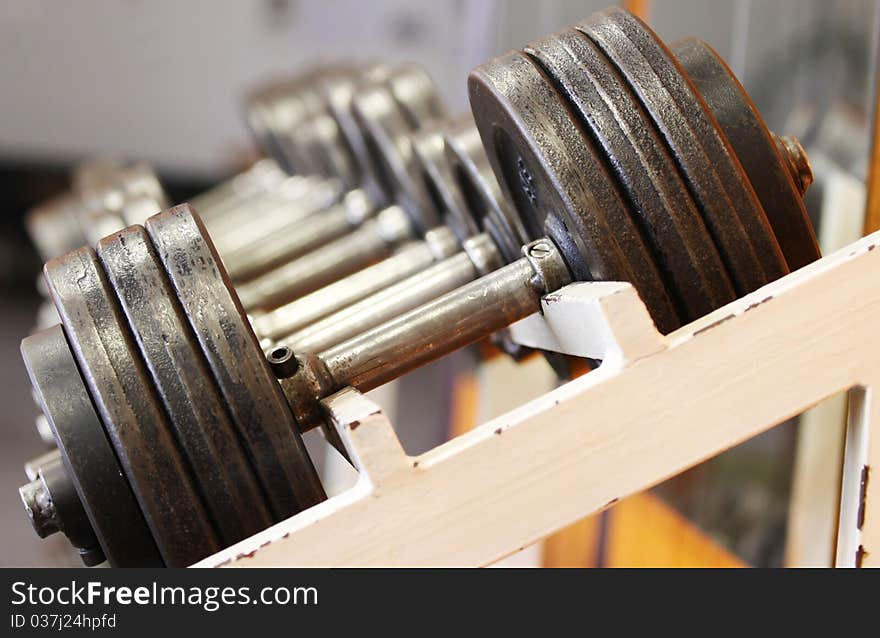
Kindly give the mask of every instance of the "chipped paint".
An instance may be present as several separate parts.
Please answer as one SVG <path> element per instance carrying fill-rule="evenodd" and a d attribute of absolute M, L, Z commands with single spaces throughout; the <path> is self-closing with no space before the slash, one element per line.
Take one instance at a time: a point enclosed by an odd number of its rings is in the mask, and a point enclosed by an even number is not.
<path fill-rule="evenodd" d="M 729 314 L 695 331 L 693 334 L 694 337 L 700 334 L 708 331 L 736 317 L 736 314 Z"/>
<path fill-rule="evenodd" d="M 751 304 L 745 308 L 744 313 L 754 309 L 767 302 L 773 299 L 773 295 L 771 295 L 757 302 Z"/>
<path fill-rule="evenodd" d="M 865 465 L 862 469 L 861 473 L 859 489 L 859 503 L 857 515 L 857 529 L 861 530 L 864 526 L 867 495 L 867 488 L 869 476 L 869 466 Z"/>

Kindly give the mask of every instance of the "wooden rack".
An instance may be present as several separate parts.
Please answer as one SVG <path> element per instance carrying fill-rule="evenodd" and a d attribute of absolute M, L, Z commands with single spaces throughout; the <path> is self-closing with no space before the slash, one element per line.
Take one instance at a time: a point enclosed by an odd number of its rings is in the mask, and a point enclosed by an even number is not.
<path fill-rule="evenodd" d="M 198 566 L 339 565 L 487 565 L 590 514 L 653 485 L 762 432 L 836 394 L 849 391 L 850 399 L 836 556 L 837 566 L 880 566 L 880 508 L 870 499 L 880 480 L 869 481 L 870 468 L 880 466 L 880 253 L 880 233 L 874 233 L 667 336 L 659 334 L 634 289 L 627 283 L 573 284 L 543 299 L 543 312 L 516 324 L 511 331 L 520 343 L 604 361 L 593 371 L 421 455 L 407 457 L 382 409 L 358 392 L 346 389 L 323 402 L 360 473 L 354 488 L 200 562 Z"/>

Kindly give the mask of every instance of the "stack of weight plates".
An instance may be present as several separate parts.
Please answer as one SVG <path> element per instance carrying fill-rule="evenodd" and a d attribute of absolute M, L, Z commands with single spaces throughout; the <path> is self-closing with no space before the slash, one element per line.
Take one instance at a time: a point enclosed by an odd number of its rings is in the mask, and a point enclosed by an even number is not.
<path fill-rule="evenodd" d="M 633 283 L 663 333 L 674 329 L 819 257 L 818 247 L 798 189 L 779 148 L 738 81 L 711 48 L 699 41 L 689 39 L 670 50 L 644 23 L 622 9 L 608 9 L 575 26 L 500 57 L 474 70 L 469 81 L 472 108 L 493 168 L 508 198 L 514 203 L 533 238 L 548 235 L 558 244 L 577 280 L 625 280 Z"/>
<path fill-rule="evenodd" d="M 58 429 L 73 421 L 58 410 L 71 410 L 71 401 L 52 395 L 62 368 L 64 344 L 51 348 L 24 340 L 25 359 L 88 518 L 107 558 L 114 564 L 185 566 L 326 498 L 287 403 L 258 344 L 200 219 L 185 204 L 148 219 L 145 227 L 133 226 L 101 240 L 96 251 L 85 247 L 46 264 L 45 275 L 83 384 L 89 400 L 77 402 L 77 413 L 85 416 L 90 401 L 98 418 L 80 418 L 75 429 Z M 103 449 L 89 443 L 109 440 L 111 448 Z"/>

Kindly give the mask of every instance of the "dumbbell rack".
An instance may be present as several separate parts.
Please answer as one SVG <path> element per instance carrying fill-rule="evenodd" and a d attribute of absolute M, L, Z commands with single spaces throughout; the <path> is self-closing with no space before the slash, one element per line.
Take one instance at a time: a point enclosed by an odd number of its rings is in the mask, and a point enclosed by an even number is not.
<path fill-rule="evenodd" d="M 515 552 L 569 524 L 651 486 L 764 431 L 838 393 L 848 390 L 850 407 L 836 554 L 837 566 L 880 566 L 880 508 L 870 500 L 878 480 L 868 481 L 870 469 L 880 465 L 880 311 L 880 231 L 729 304 L 664 337 L 656 329 L 647 310 L 630 283 L 575 283 L 543 299 L 543 313 L 518 322 L 510 332 L 520 343 L 604 361 L 599 368 L 417 457 L 407 456 L 382 409 L 355 390 L 347 389 L 322 402 L 360 474 L 355 487 L 206 559 L 196 566 L 345 565 L 486 565 Z"/>

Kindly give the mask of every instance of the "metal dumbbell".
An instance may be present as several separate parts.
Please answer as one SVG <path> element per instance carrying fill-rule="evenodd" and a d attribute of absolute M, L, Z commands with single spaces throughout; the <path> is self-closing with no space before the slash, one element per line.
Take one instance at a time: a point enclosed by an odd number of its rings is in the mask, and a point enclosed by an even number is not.
<path fill-rule="evenodd" d="M 783 180 L 778 171 L 788 170 L 800 194 L 809 186 L 809 167 L 803 161 L 805 157 L 797 142 L 771 134 L 767 138 L 753 117 L 746 126 L 730 118 L 748 111 L 743 92 L 736 92 L 725 82 L 730 75 L 717 56 L 707 54 L 703 43 L 685 41 L 676 47 L 676 53 L 705 94 L 720 121 L 730 133 L 741 161 L 746 168 L 764 207 L 772 211 L 774 228 L 780 228 L 784 254 L 792 268 L 798 268 L 819 255 L 808 227 L 803 224 L 803 206 L 799 199 L 790 197 L 791 192 L 777 185 Z M 409 310 L 432 297 L 432 292 L 445 292 L 452 281 L 462 284 L 476 275 L 462 256 L 455 261 L 436 265 L 431 269 L 315 322 L 323 298 L 340 296 L 341 291 L 330 289 L 306 297 L 255 319 L 254 324 L 258 334 L 268 337 L 299 352 L 318 352 L 400 313 Z M 784 163 L 774 165 L 775 172 L 766 172 L 766 154 L 774 151 L 767 146 L 766 139 L 772 139 Z M 473 192 L 472 186 L 481 181 L 477 174 L 475 179 L 458 180 L 466 191 Z M 664 205 L 673 205 L 668 187 L 665 192 L 653 195 L 655 208 L 659 197 L 666 197 Z M 466 131 L 460 131 L 459 141 L 452 146 L 460 148 L 468 136 Z M 608 109 L 591 105 L 595 114 L 608 116 Z M 525 183 L 515 183 L 512 188 L 530 190 L 527 177 Z M 543 55 L 538 42 L 531 53 L 536 59 Z M 471 153 L 473 160 L 479 162 L 484 151 L 481 146 L 476 153 Z M 522 180 L 525 172 L 517 159 L 517 179 Z M 624 148 L 618 138 L 616 151 L 620 157 Z M 510 259 L 510 250 L 502 248 L 501 254 Z M 496 251 L 490 256 L 497 261 L 498 255 Z M 622 108 L 626 104 L 621 100 L 617 106 Z M 577 78 L 577 70 L 568 69 Z M 630 150 L 630 163 L 635 151 Z M 461 161 L 461 153 L 453 161 Z M 599 91 L 604 87 L 597 82 Z"/>
<path fill-rule="evenodd" d="M 524 227 L 503 198 L 484 151 L 472 115 L 466 114 L 420 134 L 413 142 L 429 188 L 446 225 L 431 232 L 456 237 L 456 252 L 431 265 L 429 248 L 419 243 L 382 262 L 253 319 L 254 329 L 269 351 L 285 346 L 299 352 L 317 352 L 377 325 L 492 271 L 519 254 L 520 248 L 527 240 Z"/>
<path fill-rule="evenodd" d="M 625 12 L 613 10 L 477 68 L 470 78 L 471 103 L 492 167 L 532 236 L 520 260 L 318 354 L 273 353 L 275 366 L 269 367 L 203 226 L 187 207 L 178 207 L 100 242 L 97 253 L 84 249 L 48 264 L 45 272 L 65 325 L 24 340 L 23 356 L 58 440 L 68 479 L 74 484 L 81 509 L 55 507 L 48 490 L 32 484 L 23 491 L 28 511 L 39 529 L 61 528 L 93 555 L 97 546 L 115 564 L 186 564 L 243 535 L 321 500 L 323 493 L 301 443 L 300 432 L 322 424 L 319 400 L 347 386 L 367 390 L 540 310 L 540 297 L 574 280 L 606 279 L 632 281 L 661 331 L 669 331 L 819 256 L 796 182 L 808 182 L 807 160 L 792 140 L 779 149 L 735 79 L 707 46 L 694 40 L 675 47 L 675 56 L 646 26 Z M 87 519 L 93 538 L 81 533 Z"/>
<path fill-rule="evenodd" d="M 74 170 L 70 192 L 61 195 L 32 210 L 25 219 L 33 241 L 44 260 L 51 259 L 83 245 L 91 245 L 108 233 L 133 223 L 139 223 L 167 205 L 165 193 L 154 173 L 143 163 L 127 167 L 107 160 L 85 162 Z M 250 206 L 260 205 L 265 208 L 273 204 L 277 207 L 296 199 L 317 182 L 318 167 L 300 165 L 300 172 L 293 177 L 282 170 L 273 158 L 258 162 L 251 168 L 195 198 L 207 219 L 219 216 L 246 203 Z M 308 89 L 308 80 L 313 74 L 307 74 L 289 86 L 291 101 Z M 257 138 L 266 146 L 266 132 Z M 307 118 L 310 114 L 300 110 L 301 118 Z M 253 122 L 259 119 L 255 114 L 248 118 Z M 322 67 L 314 72 L 325 71 Z"/>
<path fill-rule="evenodd" d="M 393 100 L 387 91 L 372 88 L 359 91 L 352 99 L 353 125 L 361 134 L 361 152 L 374 170 L 374 178 L 391 204 L 375 213 L 355 230 L 347 234 L 336 233 L 336 240 L 322 232 L 325 227 L 343 228 L 351 214 L 326 212 L 314 217 L 315 228 L 301 227 L 296 230 L 297 242 L 317 248 L 301 259 L 294 260 L 249 281 L 242 282 L 237 288 L 243 303 L 250 309 L 269 309 L 298 297 L 388 256 L 404 242 L 422 237 L 427 231 L 440 225 L 439 213 L 426 190 L 418 161 L 413 151 L 412 134 L 430 120 L 442 115 L 437 98 L 416 113 L 400 107 L 400 100 Z M 428 87 L 410 83 L 408 89 L 399 91 L 407 96 L 428 95 Z M 270 255 L 273 251 L 271 244 L 259 247 L 259 255 Z M 226 259 L 227 253 L 222 244 L 217 246 Z"/>
<path fill-rule="evenodd" d="M 695 40 L 682 41 L 671 53 L 644 24 L 623 11 L 611 10 L 573 29 L 533 43 L 522 53 L 514 52 L 476 70 L 470 81 L 472 105 L 494 169 L 534 237 L 545 235 L 525 248 L 523 259 L 384 324 L 313 355 L 299 355 L 281 381 L 302 430 L 321 423 L 319 400 L 347 386 L 365 391 L 540 310 L 540 297 L 571 280 L 613 279 L 634 282 L 659 328 L 665 333 L 820 256 L 801 197 L 811 178 L 805 154 L 796 141 L 769 133 L 728 68 L 706 44 Z M 279 351 L 274 356 L 289 357 L 291 353 Z"/>
<path fill-rule="evenodd" d="M 402 194 L 381 181 L 378 164 L 408 166 L 407 148 L 388 144 L 379 146 L 370 141 L 379 136 L 405 136 L 442 114 L 442 106 L 433 83 L 419 68 L 404 68 L 391 72 L 378 68 L 356 86 L 340 78 L 324 77 L 313 80 L 314 90 L 306 94 L 320 105 L 310 107 L 314 115 L 295 127 L 300 133 L 280 136 L 296 142 L 287 146 L 324 159 L 319 162 L 325 172 L 341 177 L 349 189 L 339 205 L 301 222 L 281 219 L 277 225 L 260 220 L 253 238 L 234 231 L 243 220 L 233 218 L 223 227 L 232 232 L 223 232 L 218 246 L 236 282 L 245 282 L 316 248 L 325 255 L 323 262 L 305 270 L 289 267 L 292 272 L 270 272 L 250 286 L 271 295 L 297 295 L 299 290 L 310 287 L 309 277 L 320 278 L 320 274 L 332 261 L 329 256 L 333 254 L 348 266 L 339 265 L 342 270 L 360 267 L 378 255 L 385 256 L 402 240 L 400 227 L 421 219 L 427 209 L 424 200 L 401 200 Z M 332 242 L 353 231 L 348 250 L 342 251 Z M 378 102 L 383 110 L 357 108 L 358 102 Z M 254 307 L 266 305 L 259 295 L 253 295 Z M 284 113 L 289 102 L 284 98 L 278 108 Z M 283 132 L 291 128 L 278 123 L 274 125 Z M 286 285 L 294 285 L 295 289 L 286 294 Z M 263 103 L 268 99 L 263 95 L 258 102 Z M 250 112 L 260 112 L 253 105 Z M 357 119 L 354 111 L 363 114 Z"/>
<path fill-rule="evenodd" d="M 62 392 L 60 396 L 54 392 L 60 387 L 56 385 L 49 386 L 40 382 L 40 361 L 45 362 L 46 356 L 33 357 L 41 360 L 36 362 L 32 370 L 35 388 L 37 389 L 40 401 L 45 407 L 47 414 L 51 414 L 53 405 L 60 401 L 66 401 L 71 397 L 78 394 L 69 387 L 61 388 Z M 470 118 L 462 118 L 451 125 L 444 127 L 438 127 L 437 132 L 442 131 L 452 134 L 459 130 L 467 133 L 465 137 L 473 147 L 476 141 L 476 131 Z M 47 483 L 40 478 L 34 478 L 28 488 L 23 491 L 23 498 L 29 499 L 36 508 L 38 501 L 36 494 L 50 494 L 50 488 L 54 485 Z M 436 181 L 433 188 L 443 192 L 442 197 L 452 206 L 450 199 L 460 197 L 450 181 L 451 177 L 446 176 L 442 178 L 435 176 Z M 495 223 L 492 227 L 497 229 L 496 232 L 502 235 L 506 232 L 506 228 L 498 226 L 498 217 L 499 213 L 490 207 L 499 205 L 491 199 L 488 203 L 481 205 L 484 212 L 484 216 L 493 219 Z M 478 220 L 471 220 L 465 212 L 459 210 L 455 215 L 458 223 L 469 228 L 476 224 Z M 71 384 L 76 386 L 69 358 L 66 360 L 67 370 L 63 373 L 56 370 L 50 374 L 56 379 L 66 376 L 72 379 Z M 56 341 L 55 348 L 49 350 L 55 352 L 56 356 L 64 352 L 64 348 L 59 348 L 61 336 L 57 330 L 48 332 L 48 337 Z M 447 172 L 444 160 L 446 156 L 434 157 L 432 173 L 439 171 Z M 139 289 L 136 294 L 140 296 L 142 304 L 158 293 L 155 289 L 149 293 L 144 289 Z M 114 281 L 113 285 L 120 289 L 135 290 L 139 287 L 134 285 L 127 279 L 126 282 Z M 421 137 L 416 143 L 420 144 L 430 142 L 435 144 L 437 140 L 432 134 Z M 160 345 L 162 349 L 168 346 L 168 342 L 158 340 L 158 333 L 154 332 L 152 342 L 156 345 Z M 40 533 L 46 534 L 47 530 L 56 531 L 57 524 L 39 526 Z M 144 318 L 161 316 L 161 312 L 157 309 L 153 309 L 141 316 Z M 85 559 L 93 560 L 95 555 L 93 547 L 83 553 Z M 486 160 L 484 155 L 478 155 L 472 147 L 470 153 L 477 156 L 477 160 L 485 164 Z M 131 237 L 120 241 L 129 246 L 133 245 Z M 457 170 L 464 171 L 473 171 L 472 166 L 464 166 Z M 80 402 L 80 406 L 85 412 L 89 412 L 88 405 Z M 41 343 L 42 336 L 31 338 L 34 343 Z M 60 440 L 64 435 L 75 436 L 72 432 L 58 434 Z M 483 178 L 489 177 L 493 182 L 494 191 L 497 191 L 497 185 L 491 177 L 483 175 Z M 229 489 L 222 483 L 218 482 L 218 489 Z M 116 556 L 113 561 L 121 560 L 124 562 L 127 558 Z M 479 255 L 479 246 L 476 246 L 472 254 Z M 463 160 L 471 164 L 472 162 L 468 155 Z M 164 330 L 163 334 L 167 337 L 171 330 Z M 265 524 L 264 520 L 257 519 L 259 525 Z M 184 370 L 182 365 L 178 364 L 179 368 L 188 373 L 192 371 Z M 79 397 L 85 396 L 80 387 Z M 67 441 L 68 448 L 75 444 Z M 122 232 L 118 237 L 123 237 L 126 231 Z M 43 502 L 47 500 L 45 496 L 39 501 Z M 27 353 L 35 351 L 26 349 Z M 476 275 L 470 275 L 468 279 L 472 278 Z M 52 419 L 53 424 L 58 419 Z M 464 206 L 461 202 L 458 206 Z"/>
<path fill-rule="evenodd" d="M 275 132 L 278 139 L 294 138 L 294 131 L 309 130 L 321 143 L 304 141 L 302 132 L 296 134 L 298 144 L 288 144 L 289 149 L 305 147 L 308 156 L 334 154 L 337 164 L 347 164 L 339 173 L 350 188 L 338 206 L 324 207 L 334 189 L 304 188 L 300 179 L 300 206 L 293 209 L 287 205 L 266 211 L 250 200 L 219 215 L 214 207 L 205 216 L 232 278 L 237 281 L 319 247 L 306 261 L 291 263 L 284 269 L 254 283 L 242 292 L 245 299 L 253 297 L 254 288 L 260 291 L 255 302 L 262 303 L 267 296 L 293 297 L 388 254 L 403 241 L 436 224 L 436 214 L 422 189 L 407 134 L 441 112 L 434 86 L 422 71 L 410 67 L 392 72 L 375 69 L 356 87 L 347 76 L 337 73 L 310 79 L 309 90 L 273 92 L 276 108 L 312 98 L 310 109 L 299 109 L 298 126 L 291 126 L 292 116 L 285 119 L 288 125 Z M 399 172 L 385 180 L 389 187 L 380 188 L 374 165 L 392 166 Z M 356 122 L 350 106 L 356 90 L 364 94 L 361 118 Z M 263 108 L 251 107 L 250 112 L 271 112 L 265 94 L 254 100 Z M 108 215 L 109 222 L 99 227 L 108 232 L 121 222 L 119 215 Z M 247 182 L 265 181 L 266 170 L 260 170 L 255 179 L 249 175 Z M 127 175 L 117 167 L 115 183 L 125 182 Z M 102 199 L 123 199 L 117 188 Z M 382 205 L 394 199 L 402 200 L 404 207 Z M 221 194 L 246 177 L 238 176 L 237 181 L 221 187 Z M 306 206 L 302 200 L 303 189 L 311 195 Z M 209 205 L 219 197 L 208 194 Z M 345 239 L 340 238 L 353 229 L 357 230 Z M 365 140 L 367 126 L 371 141 Z M 447 250 L 441 241 L 440 250 Z"/>
<path fill-rule="evenodd" d="M 308 249 L 326 239 L 328 229 L 335 237 L 355 219 L 363 219 L 374 206 L 368 202 L 382 202 L 390 196 L 378 187 L 371 164 L 375 161 L 364 149 L 363 135 L 352 114 L 351 99 L 356 90 L 371 88 L 389 95 L 407 112 L 408 121 L 432 117 L 438 102 L 433 85 L 421 69 L 405 68 L 394 71 L 374 66 L 359 75 L 348 69 L 322 67 L 294 81 L 268 87 L 248 100 L 251 126 L 279 111 L 288 112 L 281 127 L 276 119 L 265 122 L 257 136 L 265 146 L 268 131 L 276 142 L 295 139 L 296 144 L 287 143 L 287 151 L 302 147 L 304 158 L 350 154 L 350 165 L 332 180 L 305 174 L 320 170 L 301 161 L 295 167 L 304 173 L 290 177 L 269 160 L 264 160 L 253 168 L 197 198 L 209 207 L 202 215 L 208 217 L 212 234 L 223 245 L 223 238 L 233 238 L 229 252 L 225 254 L 227 266 L 242 265 L 233 249 L 245 247 L 245 254 L 267 255 L 266 233 L 282 238 L 273 245 L 291 252 Z M 46 260 L 83 244 L 92 245 L 108 232 L 145 220 L 150 214 L 167 207 L 164 192 L 154 173 L 144 163 L 128 167 L 103 160 L 86 163 L 73 173 L 73 192 L 29 214 L 32 236 Z M 378 226 L 382 231 L 383 251 L 409 235 L 407 217 L 395 207 L 369 222 L 359 235 L 376 236 L 370 231 Z M 37 329 L 58 323 L 58 315 L 51 303 L 44 303 L 38 312 Z M 326 206 L 338 200 L 340 176 L 349 189 L 347 203 L 332 209 Z M 41 417 L 36 420 L 42 438 L 50 445 L 54 442 Z M 437 239 L 439 257 L 449 252 L 450 241 Z M 311 260 L 305 260 L 306 274 L 296 284 L 308 286 Z M 341 215 L 347 220 L 341 230 L 332 228 Z M 315 121 L 328 118 L 331 112 L 333 121 L 314 126 Z M 318 210 L 323 213 L 308 222 L 304 219 Z M 348 255 L 349 263 L 358 264 L 356 255 Z M 333 261 L 324 256 L 321 263 L 333 265 Z M 307 132 L 320 130 L 320 136 Z"/>
<path fill-rule="evenodd" d="M 328 175 L 340 181 L 344 192 L 354 191 L 349 199 L 374 207 L 383 205 L 389 196 L 376 181 L 371 157 L 364 151 L 363 133 L 352 116 L 351 100 L 357 91 L 369 86 L 382 84 L 414 122 L 431 117 L 437 103 L 433 86 L 420 70 L 403 68 L 393 72 L 380 64 L 354 70 L 322 66 L 294 80 L 268 84 L 248 97 L 245 112 L 247 122 L 264 153 L 277 161 L 276 171 L 296 175 Z M 200 213 L 209 220 L 215 211 L 226 218 L 226 224 L 238 237 L 229 250 L 257 240 L 289 235 L 297 230 L 296 219 L 282 218 L 268 221 L 259 216 L 255 232 L 263 232 L 262 236 L 242 238 L 238 230 L 256 220 L 250 180 L 244 187 L 232 183 L 218 187 L 204 196 L 195 197 L 191 203 L 199 209 L 209 206 L 210 214 Z M 246 266 L 238 279 L 246 279 L 261 266 L 259 262 Z M 278 255 L 267 254 L 259 257 L 270 265 L 278 261 Z M 274 187 L 267 195 L 273 195 Z"/>
<path fill-rule="evenodd" d="M 433 87 L 420 71 L 403 69 L 393 74 L 383 67 L 357 69 L 321 67 L 293 81 L 275 84 L 250 98 L 248 114 L 252 126 L 280 110 L 286 113 L 283 129 L 271 129 L 274 145 L 266 142 L 270 126 L 277 124 L 277 117 L 263 124 L 257 137 L 265 148 L 274 148 L 284 139 L 287 149 L 302 147 L 301 156 L 315 161 L 298 161 L 293 177 L 282 171 L 274 160 L 264 160 L 244 173 L 195 198 L 219 240 L 231 233 L 235 238 L 230 247 L 230 267 L 237 278 L 251 274 L 252 264 L 243 263 L 245 272 L 239 273 L 236 249 L 249 249 L 248 243 L 259 244 L 268 237 L 287 238 L 295 224 L 309 213 L 337 202 L 341 193 L 365 186 L 360 207 L 380 205 L 387 196 L 378 191 L 365 173 L 369 167 L 355 165 L 353 157 L 344 172 L 332 173 L 320 158 L 330 155 L 344 156 L 352 146 L 351 135 L 343 136 L 335 122 L 328 123 L 327 109 L 339 114 L 350 108 L 341 92 L 347 88 L 349 97 L 355 86 L 364 87 L 388 81 L 388 90 L 411 102 L 404 106 L 415 113 L 428 108 L 420 99 L 434 103 Z M 73 174 L 72 192 L 32 211 L 27 221 L 43 259 L 55 257 L 81 245 L 91 244 L 113 230 L 138 222 L 167 206 L 164 193 L 154 174 L 143 163 L 128 168 L 112 162 L 100 161 L 87 163 Z M 336 103 L 326 105 L 321 95 L 331 91 Z M 292 166 L 283 155 L 275 157 L 287 166 Z M 321 135 L 303 133 L 320 129 Z M 313 126 L 315 121 L 324 121 L 322 126 Z M 418 94 L 418 88 L 425 88 L 425 94 Z"/>

